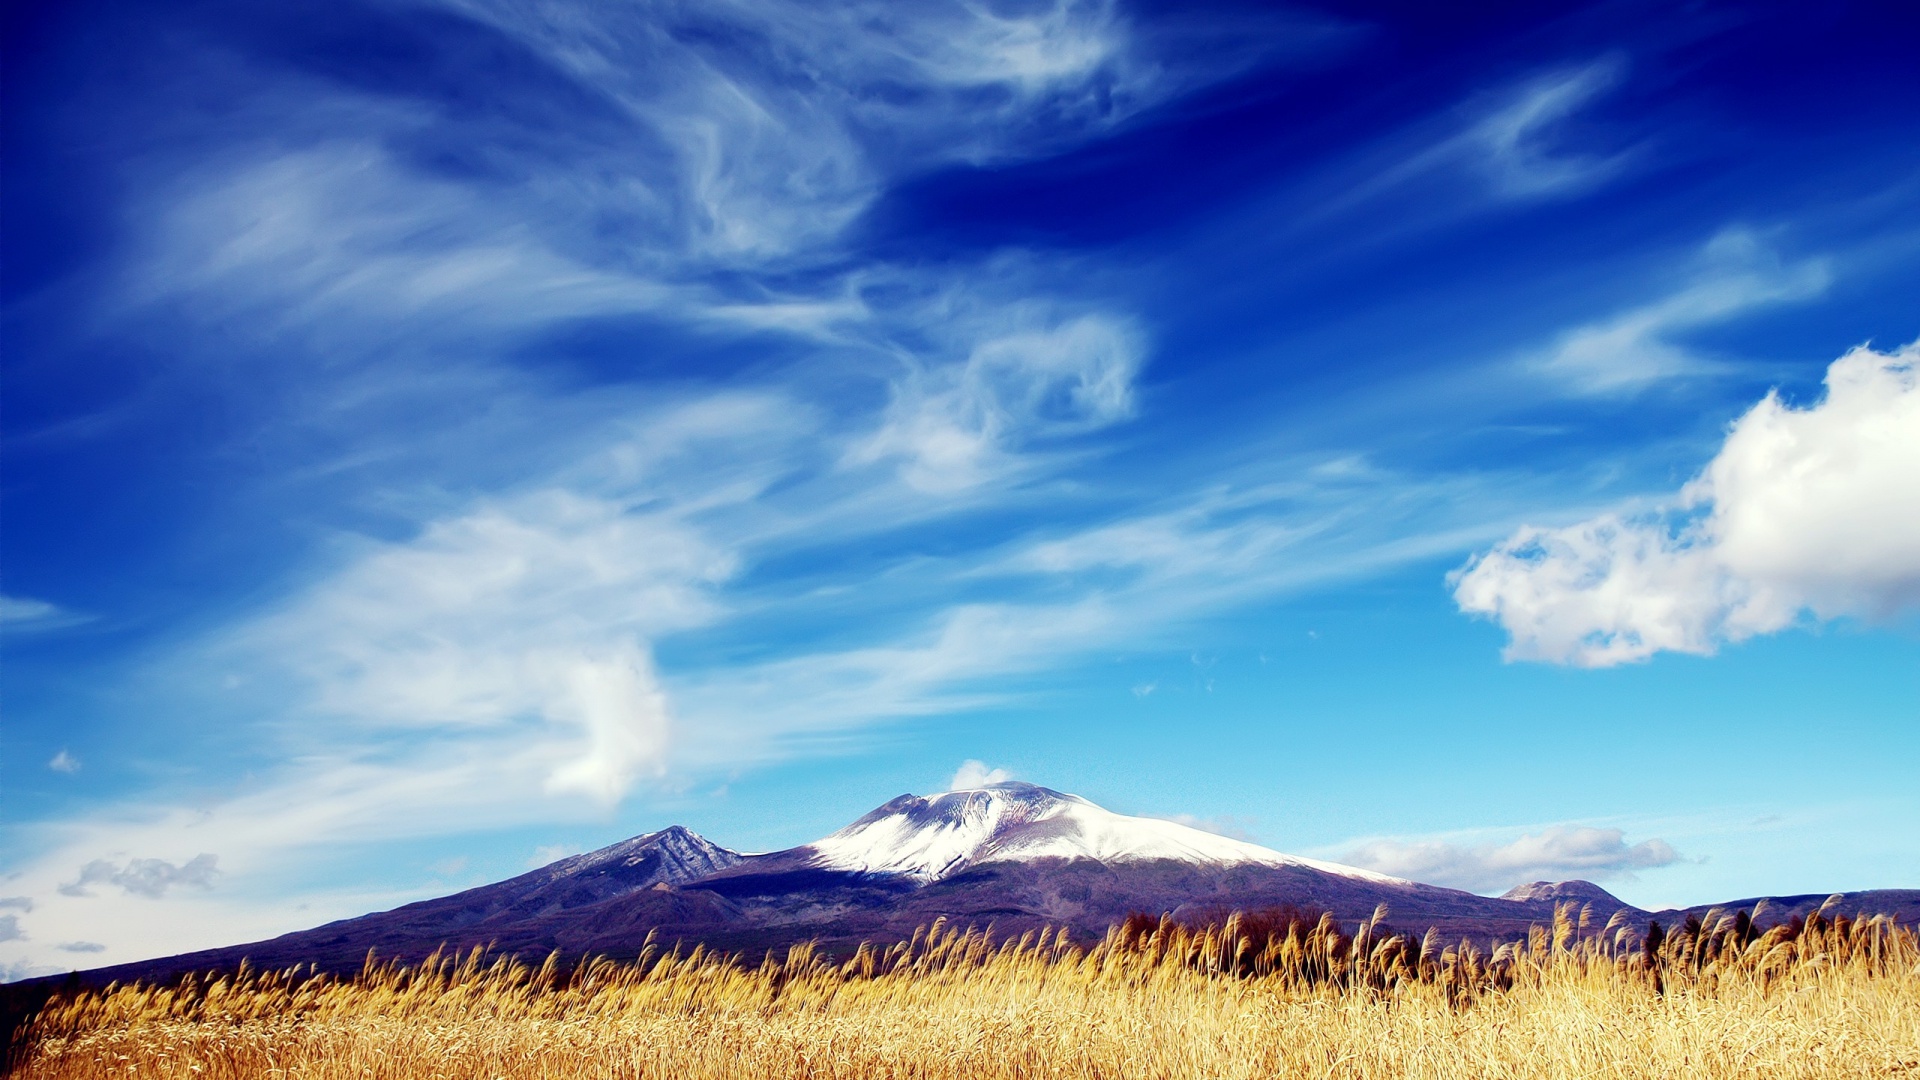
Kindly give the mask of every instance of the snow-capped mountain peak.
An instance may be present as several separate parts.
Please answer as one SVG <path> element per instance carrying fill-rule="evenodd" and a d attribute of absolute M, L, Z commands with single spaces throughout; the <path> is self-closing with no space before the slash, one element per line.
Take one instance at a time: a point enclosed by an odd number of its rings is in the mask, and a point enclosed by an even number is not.
<path fill-rule="evenodd" d="M 1400 883 L 1398 879 L 1347 866 L 1302 858 L 1165 820 L 1115 814 L 1081 797 L 1022 782 L 1007 782 L 927 796 L 902 795 L 829 836 L 804 847 L 814 866 L 859 872 L 899 874 L 928 883 L 976 865 L 1000 861 L 1029 861 L 1042 858 L 1086 858 L 1108 863 L 1161 859 L 1216 865 L 1247 864 L 1297 866 L 1375 882 Z"/>
<path fill-rule="evenodd" d="M 614 876 L 640 887 L 661 883 L 678 884 L 694 881 L 740 863 L 743 857 L 708 840 L 684 826 L 674 825 L 662 830 L 637 836 L 600 849 L 564 858 L 534 872 L 535 876 L 551 881 L 592 876 Z"/>

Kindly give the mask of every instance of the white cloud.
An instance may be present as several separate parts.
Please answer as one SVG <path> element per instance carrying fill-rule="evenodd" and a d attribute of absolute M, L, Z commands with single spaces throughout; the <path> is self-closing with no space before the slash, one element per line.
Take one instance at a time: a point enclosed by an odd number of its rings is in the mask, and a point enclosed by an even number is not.
<path fill-rule="evenodd" d="M 1347 864 L 1425 883 L 1479 892 L 1499 892 L 1529 881 L 1579 878 L 1604 880 L 1677 863 L 1681 858 L 1668 842 L 1654 838 L 1629 846 L 1622 830 L 1560 824 L 1504 843 L 1463 844 L 1444 839 L 1405 840 L 1381 839 L 1361 843 L 1338 856 Z"/>
<path fill-rule="evenodd" d="M 1555 141 L 1562 123 L 1618 83 L 1624 74 L 1624 63 L 1609 58 L 1576 69 L 1554 72 L 1525 85 L 1508 103 L 1473 126 L 1458 145 L 1472 149 L 1498 192 L 1509 197 L 1534 197 L 1577 193 L 1601 184 L 1621 170 L 1632 158 L 1632 152 L 1598 155 L 1569 150 Z"/>
<path fill-rule="evenodd" d="M 71 775 L 77 773 L 81 767 L 81 762 L 66 749 L 62 749 L 48 762 L 47 766 L 50 770 L 64 774 Z"/>
<path fill-rule="evenodd" d="M 80 615 L 52 603 L 34 598 L 0 594 L 0 631 L 11 633 L 31 633 L 61 629 L 88 621 L 86 616 Z"/>
<path fill-rule="evenodd" d="M 279 616 L 245 634 L 244 644 L 292 662 L 320 692 L 316 708 L 351 722 L 413 728 L 497 728 L 536 717 L 573 748 L 549 770 L 548 791 L 581 793 L 608 805 L 623 796 L 639 776 L 663 771 L 672 724 L 669 705 L 655 673 L 649 643 L 656 634 L 706 623 L 718 613 L 710 589 L 733 573 L 736 561 L 675 513 L 635 511 L 618 502 L 557 488 L 487 504 L 434 525 L 412 542 L 375 549 Z"/>
<path fill-rule="evenodd" d="M 897 385 L 882 428 L 848 455 L 853 464 L 899 458 L 902 478 L 919 490 L 939 493 L 965 490 L 1012 468 L 1009 452 L 1026 444 L 1094 431 L 1133 415 L 1133 380 L 1144 356 L 1139 333 L 1124 323 L 1105 314 L 1084 316 L 1007 331 L 978 341 L 962 364 L 914 365 Z"/>
<path fill-rule="evenodd" d="M 560 2 L 534 6 L 490 0 L 453 0 L 446 5 L 505 32 L 621 109 L 637 130 L 618 142 L 627 152 L 596 145 L 583 149 L 603 165 L 546 181 L 580 203 L 582 194 L 652 234 L 649 248 L 708 265 L 749 265 L 816 249 L 834 238 L 881 190 L 886 176 L 954 160 L 991 161 L 1104 130 L 1178 89 L 1216 75 L 1200 64 L 1182 77 L 1135 55 L 1137 44 L 1109 3 L 1061 2 L 1006 11 L 973 4 L 856 4 L 831 7 L 785 2 L 610 5 Z"/>
<path fill-rule="evenodd" d="M 1003 783 L 1014 779 L 1014 774 L 1003 768 L 990 768 L 982 761 L 975 759 L 968 759 L 962 763 L 948 783 L 947 790 L 952 791 L 972 790 L 995 784 Z"/>
<path fill-rule="evenodd" d="M 55 617 L 61 612 L 57 606 L 44 601 L 29 598 L 0 595 L 0 624 L 25 623 L 39 621 Z"/>
<path fill-rule="evenodd" d="M 1630 391 L 1664 379 L 1711 372 L 1715 365 L 1675 340 L 1687 331 L 1724 321 L 1754 307 L 1807 299 L 1823 291 L 1830 277 L 1825 264 L 1816 260 L 1786 265 L 1749 232 L 1735 229 L 1724 232 L 1708 244 L 1700 256 L 1692 281 L 1664 298 L 1566 333 L 1549 350 L 1526 361 L 1529 368 L 1581 393 L 1600 394 Z"/>
<path fill-rule="evenodd" d="M 389 342 L 400 332 L 412 339 L 442 335 L 463 339 L 562 318 L 658 308 L 674 298 L 671 289 L 645 278 L 594 267 L 559 250 L 526 221 L 504 217 L 465 187 L 412 174 L 376 143 L 340 140 L 254 160 L 224 161 L 215 175 L 195 176 L 184 192 L 156 191 L 151 228 L 124 301 L 135 305 L 170 301 L 210 322 L 269 337 L 297 331 L 331 353 L 362 336 Z"/>
<path fill-rule="evenodd" d="M 91 897 L 90 885 L 101 884 L 118 886 L 127 893 L 156 899 L 164 896 L 168 889 L 178 884 L 211 889 L 214 878 L 219 875 L 218 857 L 210 853 L 202 853 L 180 865 L 156 858 L 133 858 L 122 864 L 106 859 L 97 859 L 85 865 L 74 882 L 60 886 L 59 893 L 72 897 Z"/>
<path fill-rule="evenodd" d="M 1920 342 L 1888 354 L 1858 347 L 1829 366 L 1824 399 L 1810 407 L 1794 409 L 1773 392 L 1737 421 L 1710 464 L 1660 512 L 1634 517 L 1610 514 L 1561 528 L 1524 527 L 1453 574 L 1454 597 L 1463 611 L 1495 618 L 1511 635 L 1506 657 L 1597 667 L 1645 659 L 1662 650 L 1708 655 L 1724 644 L 1787 628 L 1809 611 L 1816 618 L 1891 617 L 1920 601 Z"/>
<path fill-rule="evenodd" d="M 1481 94 L 1445 116 L 1389 137 L 1336 179 L 1312 215 L 1344 215 L 1397 191 L 1439 184 L 1451 188 L 1464 176 L 1472 185 L 1474 207 L 1580 196 L 1621 175 L 1639 155 L 1636 146 L 1605 154 L 1582 149 L 1580 133 L 1569 123 L 1622 81 L 1626 65 L 1617 58 L 1606 58 L 1578 67 L 1549 70 L 1529 80 Z M 1423 215 L 1451 200 L 1423 199 Z"/>

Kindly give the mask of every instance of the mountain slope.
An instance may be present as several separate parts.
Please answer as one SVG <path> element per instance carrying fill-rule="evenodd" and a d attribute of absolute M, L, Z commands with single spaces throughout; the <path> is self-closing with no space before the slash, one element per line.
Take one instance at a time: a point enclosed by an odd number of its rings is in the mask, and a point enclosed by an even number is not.
<path fill-rule="evenodd" d="M 550 929 L 569 922 L 566 913 L 613 903 L 640 917 L 648 926 L 726 922 L 734 914 L 712 893 L 674 894 L 672 889 L 737 864 L 743 857 L 677 825 L 585 854 L 573 856 L 507 880 L 254 943 L 207 950 L 107 969 L 119 977 L 152 977 L 188 970 L 230 967 L 247 957 L 258 968 L 313 963 L 327 970 L 350 971 L 362 964 L 370 951 L 390 958 L 418 958 L 441 946 L 489 945 L 508 951 L 541 954 L 565 946 Z"/>

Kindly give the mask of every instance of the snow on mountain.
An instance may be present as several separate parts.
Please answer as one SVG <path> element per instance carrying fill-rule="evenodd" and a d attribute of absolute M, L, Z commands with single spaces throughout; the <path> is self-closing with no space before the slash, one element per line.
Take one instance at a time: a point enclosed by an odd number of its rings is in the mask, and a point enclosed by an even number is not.
<path fill-rule="evenodd" d="M 742 855 L 715 844 L 683 826 L 675 825 L 656 832 L 645 834 L 590 852 L 561 859 L 531 874 L 549 881 L 595 877 L 615 878 L 635 888 L 662 883 L 676 885 L 694 881 L 742 862 Z"/>
<path fill-rule="evenodd" d="M 1602 888 L 1589 881 L 1575 879 L 1561 882 L 1538 881 L 1517 886 L 1502 895 L 1501 899 L 1522 902 L 1550 901 L 1557 902 L 1598 903 L 1610 909 L 1629 906 Z"/>
<path fill-rule="evenodd" d="M 1298 857 L 1169 821 L 1116 814 L 1080 797 L 1025 783 L 1009 782 L 927 796 L 904 795 L 885 804 L 845 828 L 805 847 L 813 866 L 858 872 L 899 874 L 929 883 L 972 866 L 999 861 L 1029 861 L 1047 857 L 1092 859 L 1107 863 L 1160 859 L 1216 865 L 1250 864 L 1305 867 L 1327 873 L 1379 883 L 1407 884 L 1400 879 L 1352 867 Z"/>

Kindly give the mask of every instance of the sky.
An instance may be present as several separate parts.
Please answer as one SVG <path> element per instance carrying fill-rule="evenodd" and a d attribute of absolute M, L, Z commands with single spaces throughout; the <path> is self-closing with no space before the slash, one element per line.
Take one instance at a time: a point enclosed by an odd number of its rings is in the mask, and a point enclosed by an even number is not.
<path fill-rule="evenodd" d="M 1920 67 L 1920 21 L 1885 4 L 857 3 L 520 0 L 75 1 L 7 6 L 0 182 L 0 977 L 17 978 L 255 939 L 470 886 L 675 822 L 743 852 L 808 842 L 894 796 L 1012 776 L 1298 853 L 1491 894 L 1532 879 L 1590 878 L 1645 908 L 1920 883 Z"/>

